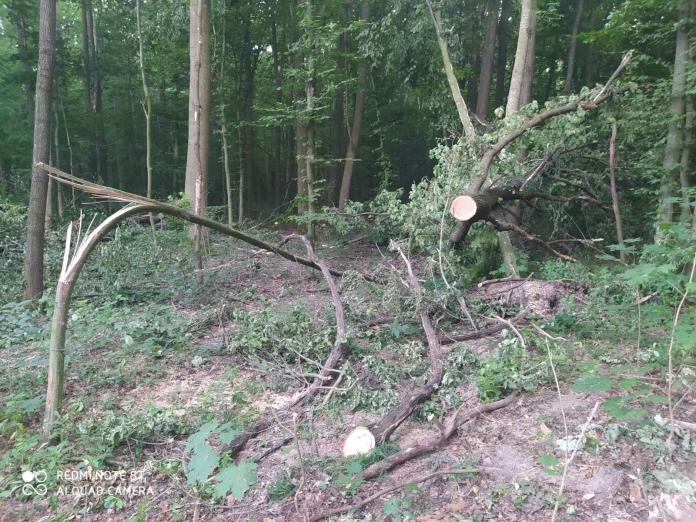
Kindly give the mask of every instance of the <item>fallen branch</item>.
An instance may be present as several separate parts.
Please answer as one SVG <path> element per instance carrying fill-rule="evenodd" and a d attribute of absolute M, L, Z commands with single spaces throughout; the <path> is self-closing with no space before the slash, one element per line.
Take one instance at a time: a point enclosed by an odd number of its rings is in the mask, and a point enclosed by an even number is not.
<path fill-rule="evenodd" d="M 475 468 L 469 469 L 456 469 L 437 471 L 426 475 L 420 478 L 408 481 L 403 481 L 382 490 L 354 504 L 333 509 L 314 516 L 309 518 L 308 522 L 316 522 L 332 516 L 359 510 L 372 502 L 394 491 L 425 482 L 434 478 L 449 475 L 478 473 L 479 469 Z"/>
<path fill-rule="evenodd" d="M 293 396 L 289 405 L 285 406 L 287 412 L 296 409 L 324 388 L 332 373 L 337 373 L 336 368 L 344 357 L 347 338 L 345 315 L 339 292 L 331 271 L 325 261 L 321 259 L 316 255 L 310 242 L 306 237 L 298 235 L 290 235 L 285 240 L 293 239 L 302 241 L 306 249 L 309 260 L 319 268 L 329 288 L 334 310 L 336 325 L 336 335 L 334 344 L 322 367 L 309 387 Z M 239 453 L 249 441 L 268 429 L 277 416 L 277 411 L 271 410 L 243 432 L 231 442 L 227 449 L 233 456 Z"/>
<path fill-rule="evenodd" d="M 369 428 L 378 444 L 387 441 L 390 436 L 410 415 L 418 405 L 428 399 L 440 384 L 445 372 L 443 351 L 434 327 L 431 320 L 421 302 L 422 290 L 413 270 L 410 262 L 400 249 L 397 249 L 406 266 L 408 278 L 407 282 L 410 290 L 416 297 L 419 309 L 419 314 L 428 345 L 428 359 L 430 366 L 430 375 L 426 383 L 407 394 L 396 407 L 392 408 L 380 421 Z"/>
<path fill-rule="evenodd" d="M 562 253 L 551 247 L 549 243 L 531 234 L 521 227 L 513 223 L 509 222 L 504 223 L 492 217 L 488 217 L 486 220 L 490 222 L 498 231 L 512 231 L 526 239 L 541 245 L 552 253 L 557 257 L 563 260 L 571 262 L 576 262 L 576 259 L 572 257 Z"/>
<path fill-rule="evenodd" d="M 79 190 L 105 199 L 145 206 L 152 209 L 152 212 L 159 212 L 181 218 L 194 224 L 204 226 L 230 236 L 299 264 L 320 270 L 319 266 L 313 261 L 287 251 L 230 227 L 217 222 L 192 213 L 185 209 L 181 208 L 152 199 L 87 181 L 64 172 L 54 167 L 38 162 L 35 166 L 47 172 L 50 177 Z M 329 270 L 333 276 L 341 277 L 344 273 L 334 270 Z"/>
<path fill-rule="evenodd" d="M 396 467 L 414 458 L 431 452 L 443 445 L 448 440 L 455 430 L 459 428 L 462 424 L 475 418 L 485 413 L 489 413 L 507 406 L 511 404 L 517 398 L 518 392 L 513 392 L 510 396 L 495 402 L 481 405 L 469 411 L 462 413 L 461 407 L 443 423 L 445 427 L 440 434 L 432 437 L 427 441 L 405 449 L 382 460 L 370 466 L 361 473 L 361 477 L 366 480 L 371 479 Z"/>
<path fill-rule="evenodd" d="M 609 88 L 613 81 L 624 69 L 631 59 L 631 53 L 627 53 L 613 74 L 595 97 L 590 101 L 576 101 L 541 112 L 523 122 L 516 128 L 499 138 L 497 142 L 487 149 L 482 155 L 479 168 L 479 174 L 469 184 L 466 194 L 471 197 L 476 197 L 491 190 L 489 188 L 483 191 L 492 163 L 504 148 L 533 128 L 543 125 L 547 121 L 556 117 L 574 112 L 581 108 L 585 110 L 595 109 L 599 104 L 610 98 L 611 92 Z M 461 220 L 459 224 L 450 237 L 450 243 L 457 244 L 464 240 L 474 222 L 484 217 L 485 212 L 475 212 L 472 218 Z M 516 199 L 524 199 L 518 189 Z M 524 181 L 519 179 L 518 187 L 523 187 Z"/>

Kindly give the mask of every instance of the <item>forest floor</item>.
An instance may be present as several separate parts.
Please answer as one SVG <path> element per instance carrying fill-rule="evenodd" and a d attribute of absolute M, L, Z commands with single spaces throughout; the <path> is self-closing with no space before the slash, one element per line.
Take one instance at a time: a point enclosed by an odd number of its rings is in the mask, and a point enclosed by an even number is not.
<path fill-rule="evenodd" d="M 447 345 L 448 371 L 438 392 L 396 430 L 387 445 L 377 447 L 374 458 L 343 458 L 343 440 L 354 427 L 373 424 L 428 375 L 421 325 L 407 294 L 398 294 L 400 257 L 365 241 L 320 246 L 316 253 L 335 269 L 352 271 L 339 282 L 347 318 L 349 348 L 341 380 L 325 388 L 294 417 L 282 413 L 294 394 L 313 379 L 334 340 L 333 309 L 327 285 L 319 272 L 213 235 L 206 270 L 191 277 L 186 245 L 169 238 L 147 248 L 147 238 L 118 238 L 98 252 L 75 295 L 69 335 L 66 400 L 56 445 L 43 444 L 37 435 L 41 416 L 41 389 L 45 382 L 47 316 L 5 306 L 3 319 L 17 323 L 6 330 L 0 379 L 3 410 L 0 437 L 0 520 L 194 520 L 304 521 L 338 507 L 353 505 L 385 489 L 403 484 L 356 510 L 329 520 L 510 521 L 574 520 L 591 521 L 696 520 L 696 506 L 687 502 L 696 494 L 696 444 L 688 428 L 671 434 L 655 420 L 669 417 L 662 395 L 665 384 L 660 370 L 642 363 L 636 339 L 598 337 L 597 331 L 579 333 L 583 311 L 573 311 L 574 323 L 548 339 L 530 325 L 559 325 L 550 309 L 544 317 L 533 314 L 493 336 Z M 215 498 L 213 479 L 191 485 L 193 436 L 209 421 L 246 425 L 261 412 L 277 411 L 277 423 L 247 444 L 235 462 L 251 464 L 247 484 Z M 522 388 L 512 404 L 464 423 L 445 444 L 372 480 L 362 480 L 359 473 L 378 458 L 419 444 L 442 432 L 446 416 L 460 406 L 477 407 L 489 376 L 489 401 Z M 73 486 L 96 486 L 91 479 L 67 480 L 69 472 L 91 469 L 122 471 L 147 490 L 125 494 L 74 490 Z M 496 316 L 508 322 L 525 303 L 491 303 L 481 296 L 470 308 L 480 326 Z M 684 421 L 696 421 L 694 381 L 680 393 L 675 416 Z M 471 331 L 467 320 L 432 308 L 439 332 Z M 227 464 L 222 433 L 209 441 L 220 468 Z M 49 479 L 20 480 L 23 471 L 48 473 Z M 357 274 L 369 274 L 391 281 L 386 285 L 366 282 Z M 413 258 L 414 269 L 422 277 L 428 268 L 422 259 Z M 517 344 L 514 357 L 498 357 L 503 347 Z M 579 385 L 589 368 L 597 380 Z M 28 483 L 38 488 L 23 497 L 19 490 Z M 416 485 L 405 484 L 436 472 L 441 473 Z M 544 378 L 527 379 L 544 366 Z M 664 330 L 650 334 L 664 340 Z"/>

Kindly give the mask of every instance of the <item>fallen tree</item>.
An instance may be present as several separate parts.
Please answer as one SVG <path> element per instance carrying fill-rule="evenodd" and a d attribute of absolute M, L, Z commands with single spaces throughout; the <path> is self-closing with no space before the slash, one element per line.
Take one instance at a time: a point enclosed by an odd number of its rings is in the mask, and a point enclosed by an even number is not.
<path fill-rule="evenodd" d="M 526 201 L 538 198 L 550 197 L 543 194 L 526 192 L 525 188 L 533 178 L 539 175 L 550 162 L 548 157 L 539 167 L 520 179 L 508 180 L 500 184 L 488 182 L 489 173 L 494 161 L 506 147 L 529 131 L 544 124 L 549 120 L 559 116 L 575 112 L 580 109 L 588 111 L 595 109 L 612 95 L 610 88 L 611 84 L 630 62 L 631 56 L 630 52 L 625 55 L 616 70 L 598 93 L 591 99 L 574 101 L 543 111 L 523 121 L 516 127 L 499 138 L 495 143 L 484 150 L 478 163 L 478 173 L 469 184 L 464 194 L 459 195 L 450 202 L 450 212 L 460 223 L 450 236 L 450 243 L 459 244 L 465 240 L 472 225 L 479 221 L 488 221 L 499 231 L 514 231 L 529 240 L 538 239 L 516 225 L 504 222 L 499 216 L 511 212 L 504 207 L 505 202 Z"/>

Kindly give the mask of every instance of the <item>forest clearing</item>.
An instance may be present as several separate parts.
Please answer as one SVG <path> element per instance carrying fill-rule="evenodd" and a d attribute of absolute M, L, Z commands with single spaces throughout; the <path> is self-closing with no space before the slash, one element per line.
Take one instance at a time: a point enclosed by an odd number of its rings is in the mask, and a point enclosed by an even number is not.
<path fill-rule="evenodd" d="M 0 226 L 0 521 L 359 521 L 696 521 L 696 182 L 694 128 L 696 0 L 387 0 L 196 0 L 162 3 L 146 0 L 7 0 L 0 10 Z"/>

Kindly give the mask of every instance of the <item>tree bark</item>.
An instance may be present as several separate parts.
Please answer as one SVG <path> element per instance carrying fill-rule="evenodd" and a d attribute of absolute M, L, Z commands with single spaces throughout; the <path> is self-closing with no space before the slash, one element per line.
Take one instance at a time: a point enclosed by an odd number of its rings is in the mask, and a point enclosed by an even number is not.
<path fill-rule="evenodd" d="M 362 115 L 364 107 L 367 73 L 367 64 L 362 60 L 358 68 L 357 88 L 352 126 L 348 142 L 342 180 L 340 189 L 338 206 L 342 211 L 346 202 L 349 198 L 356 151 L 358 146 L 361 127 Z M 363 0 L 361 7 L 361 21 L 366 22 L 369 20 L 369 4 L 367 0 Z"/>
<path fill-rule="evenodd" d="M 615 219 L 615 223 L 617 235 L 617 242 L 621 249 L 619 253 L 621 262 L 626 263 L 626 254 L 623 248 L 624 244 L 623 237 L 623 226 L 620 211 L 618 194 L 616 186 L 616 177 L 615 173 L 616 159 L 616 155 L 615 151 L 616 147 L 616 140 L 618 129 L 618 124 L 613 121 L 610 142 L 609 169 L 610 173 L 610 189 L 612 200 L 612 207 Z"/>
<path fill-rule="evenodd" d="M 693 211 L 696 215 L 696 208 L 693 206 L 690 193 L 690 183 L 689 176 L 691 171 L 691 150 L 694 144 L 694 100 L 693 95 L 686 95 L 684 131 L 683 134 L 683 145 L 680 160 L 680 182 L 682 194 L 680 219 L 680 223 L 688 227 L 691 220 L 691 215 Z M 691 53 L 693 58 L 694 49 L 692 46 Z"/>
<path fill-rule="evenodd" d="M 535 27 L 536 11 L 536 0 L 522 0 L 522 11 L 521 13 L 517 46 L 506 106 L 506 116 L 511 115 L 518 111 L 525 96 L 524 94 L 526 86 L 530 84 L 532 79 L 528 77 L 533 67 L 534 41 L 533 36 Z"/>
<path fill-rule="evenodd" d="M 501 9 L 501 13 L 497 29 L 497 37 L 498 47 L 496 69 L 496 84 L 495 103 L 496 107 L 503 107 L 505 96 L 505 84 L 507 64 L 508 40 L 509 40 L 508 29 L 508 22 L 511 0 L 502 0 Z"/>
<path fill-rule="evenodd" d="M 573 89 L 573 79 L 575 64 L 577 49 L 578 38 L 583 12 L 584 4 L 584 0 L 577 0 L 576 14 L 572 29 L 570 45 L 566 67 L 566 77 L 564 87 L 564 94 L 570 94 Z"/>
<path fill-rule="evenodd" d="M 39 52 L 37 74 L 34 120 L 32 163 L 32 173 L 28 212 L 26 249 L 24 270 L 26 283 L 25 297 L 32 299 L 39 298 L 43 293 L 45 215 L 48 180 L 45 172 L 34 165 L 38 162 L 46 162 L 49 156 L 50 140 L 49 132 L 54 71 L 54 61 L 56 30 L 56 0 L 41 0 L 39 22 Z"/>
<path fill-rule="evenodd" d="M 477 92 L 476 110 L 476 114 L 480 120 L 485 121 L 486 115 L 493 71 L 493 64 L 495 52 L 495 43 L 496 31 L 498 24 L 499 4 L 499 0 L 488 0 L 486 10 L 487 10 L 486 21 L 486 34 L 484 44 L 482 61 Z"/>
<path fill-rule="evenodd" d="M 680 0 L 679 7 L 679 19 L 677 27 L 674 66 L 669 111 L 671 118 L 669 124 L 663 164 L 663 172 L 660 187 L 658 210 L 655 237 L 655 241 L 659 243 L 664 235 L 661 224 L 672 223 L 674 215 L 674 205 L 671 199 L 677 190 L 683 140 L 683 127 L 686 106 L 685 102 L 686 90 L 686 73 L 689 51 L 688 17 L 692 0 Z"/>
<path fill-rule="evenodd" d="M 202 216 L 206 215 L 207 201 L 209 146 L 210 122 L 210 54 L 209 49 L 210 27 L 210 0 L 190 0 L 190 76 L 189 99 L 188 140 L 185 186 L 185 192 L 194 205 L 194 214 Z M 199 227 L 195 227 L 192 231 L 196 245 L 197 255 L 201 254 L 202 237 L 203 230 Z"/>

